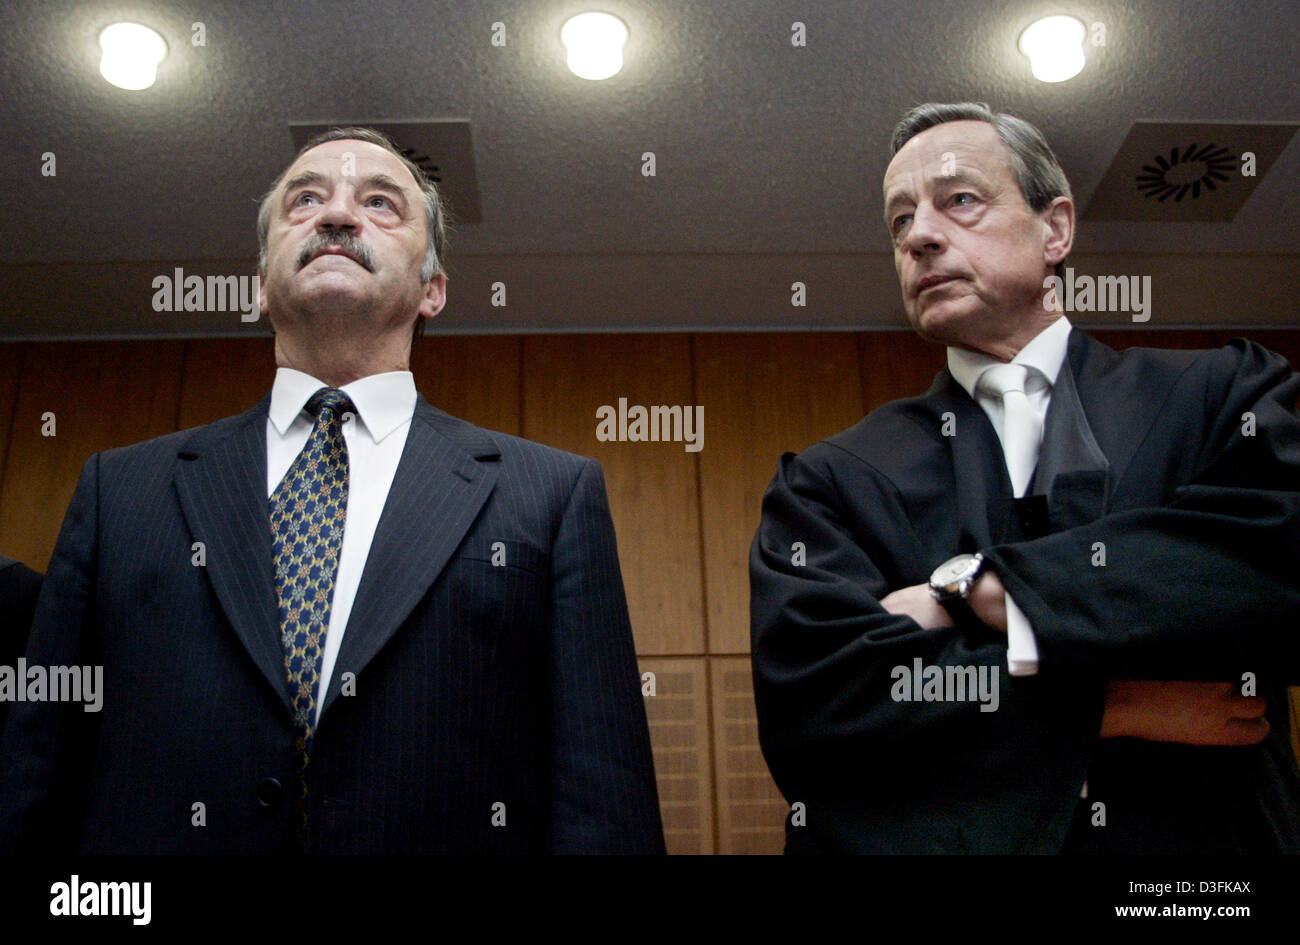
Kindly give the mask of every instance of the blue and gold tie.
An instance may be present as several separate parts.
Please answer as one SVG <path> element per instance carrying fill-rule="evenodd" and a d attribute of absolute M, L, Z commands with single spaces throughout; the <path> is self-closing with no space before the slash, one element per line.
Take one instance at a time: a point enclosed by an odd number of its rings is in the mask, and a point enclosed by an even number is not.
<path fill-rule="evenodd" d="M 305 446 L 271 496 L 269 503 L 277 597 L 289 692 L 293 709 L 301 789 L 302 814 L 305 822 L 306 774 L 312 747 L 321 656 L 329 622 L 346 515 L 349 478 L 348 454 L 342 431 L 342 414 L 355 410 L 347 395 L 335 388 L 322 388 L 307 402 L 306 410 L 317 418 Z"/>

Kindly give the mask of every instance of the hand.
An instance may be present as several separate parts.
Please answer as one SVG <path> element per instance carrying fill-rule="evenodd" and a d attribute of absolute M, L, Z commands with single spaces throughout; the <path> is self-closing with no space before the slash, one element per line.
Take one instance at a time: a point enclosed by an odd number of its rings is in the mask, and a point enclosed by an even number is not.
<path fill-rule="evenodd" d="M 987 626 L 994 630 L 1005 634 L 1007 629 L 1006 590 L 996 572 L 986 569 L 978 578 L 972 588 L 969 600 L 970 605 L 976 616 Z"/>
<path fill-rule="evenodd" d="M 909 616 L 923 628 L 929 629 L 933 628 L 953 626 L 954 622 L 945 608 L 936 601 L 932 595 L 928 584 L 918 584 L 892 592 L 880 602 L 883 608 L 890 613 Z"/>
<path fill-rule="evenodd" d="M 909 616 L 924 628 L 932 628 L 953 626 L 954 622 L 946 609 L 933 598 L 928 584 L 918 584 L 892 592 L 881 601 L 881 605 L 890 613 Z M 990 571 L 985 571 L 974 584 L 969 599 L 970 606 L 978 618 L 992 629 L 1006 633 L 1005 589 L 997 575 Z"/>
<path fill-rule="evenodd" d="M 1148 740 L 1198 745 L 1245 746 L 1260 743 L 1267 735 L 1271 726 L 1264 716 L 1267 706 L 1264 698 L 1240 696 L 1234 683 L 1221 682 L 1113 680 L 1109 683 L 1100 737 L 1134 737 Z"/>

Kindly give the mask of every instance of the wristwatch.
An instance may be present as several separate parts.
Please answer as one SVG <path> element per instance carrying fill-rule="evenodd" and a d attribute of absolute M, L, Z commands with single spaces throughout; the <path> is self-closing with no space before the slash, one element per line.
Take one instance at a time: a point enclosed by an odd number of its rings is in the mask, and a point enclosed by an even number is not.
<path fill-rule="evenodd" d="M 969 603 L 969 597 L 972 587 L 984 571 L 984 558 L 980 553 L 958 555 L 941 564 L 933 573 L 930 579 L 930 591 L 935 600 L 944 607 L 957 623 L 979 621 Z"/>

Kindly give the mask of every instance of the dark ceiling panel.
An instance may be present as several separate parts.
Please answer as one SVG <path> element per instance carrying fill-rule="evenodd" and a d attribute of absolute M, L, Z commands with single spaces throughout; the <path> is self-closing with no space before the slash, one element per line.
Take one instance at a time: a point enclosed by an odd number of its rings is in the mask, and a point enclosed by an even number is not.
<path fill-rule="evenodd" d="M 200 4 L 9 0 L 0 7 L 0 167 L 8 200 L 30 225 L 0 245 L 0 277 L 23 290 L 0 299 L 0 337 L 50 336 L 72 322 L 89 334 L 215 330 L 225 314 L 151 312 L 151 278 L 176 271 L 245 275 L 256 261 L 256 203 L 293 153 L 288 124 L 360 118 L 384 122 L 465 122 L 464 165 L 447 158 L 449 181 L 474 179 L 481 222 L 471 222 L 471 197 L 454 196 L 461 221 L 451 242 L 450 312 L 488 330 L 513 318 L 481 301 L 508 270 L 511 299 L 548 299 L 530 314 L 539 330 L 591 330 L 594 300 L 619 299 L 618 324 L 677 329 L 770 325 L 772 315 L 749 304 L 766 280 L 802 281 L 822 306 L 816 320 L 845 328 L 897 325 L 902 315 L 881 213 L 880 184 L 891 126 L 907 107 L 926 100 L 980 99 L 1039 124 L 1061 158 L 1081 205 L 1094 195 L 1135 122 L 1296 123 L 1299 7 L 1293 0 L 1191 5 L 1173 0 L 1089 0 L 1065 8 L 1038 0 L 818 0 L 600 0 L 389 0 L 284 0 L 271 4 L 208 0 Z M 1300 244 L 1300 149 L 1292 140 L 1228 222 L 1084 219 L 1076 238 L 1076 256 L 1113 257 L 1126 273 L 1147 258 L 1181 257 L 1228 283 L 1256 257 L 1294 257 Z M 1073 11 L 1099 39 L 1082 74 L 1058 86 L 1035 82 L 1015 46 L 1019 32 L 1039 15 Z M 630 27 L 623 71 L 605 83 L 582 80 L 567 72 L 558 33 L 564 18 L 592 5 L 618 14 Z M 123 19 L 142 21 L 163 33 L 170 49 L 152 89 L 129 93 L 106 85 L 97 72 L 97 34 L 105 25 Z M 580 280 L 611 280 L 624 269 L 601 261 L 643 256 L 656 278 L 636 292 Z M 825 258 L 857 258 L 867 281 L 829 284 Z M 94 301 L 76 314 L 52 311 L 50 299 Z M 1218 318 L 1248 322 L 1263 316 L 1242 306 Z M 88 273 L 96 280 L 84 290 L 57 282 Z M 58 159 L 55 177 L 40 173 L 47 152 Z M 806 46 L 791 44 L 794 23 L 802 23 Z M 641 173 L 647 152 L 655 156 L 656 176 Z"/>

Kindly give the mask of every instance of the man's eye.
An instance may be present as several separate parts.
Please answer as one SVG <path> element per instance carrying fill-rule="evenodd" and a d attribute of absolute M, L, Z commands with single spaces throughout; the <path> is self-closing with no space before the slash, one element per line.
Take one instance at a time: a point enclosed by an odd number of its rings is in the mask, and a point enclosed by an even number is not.
<path fill-rule="evenodd" d="M 962 192 L 954 195 L 952 199 L 953 203 L 960 206 L 965 206 L 973 203 L 976 199 L 975 195 L 966 192 Z"/>
<path fill-rule="evenodd" d="M 377 195 L 375 195 L 368 198 L 366 202 L 367 206 L 373 206 L 377 203 L 381 206 L 389 209 L 393 208 L 393 203 L 388 197 Z"/>
<path fill-rule="evenodd" d="M 895 217 L 891 222 L 891 231 L 896 234 L 900 232 L 911 220 L 911 216 L 906 214 L 902 214 Z"/>
<path fill-rule="evenodd" d="M 296 206 L 303 204 L 306 200 L 315 200 L 317 199 L 315 195 L 309 192 L 302 192 L 294 198 L 293 205 Z"/>

